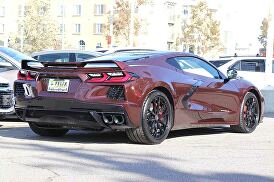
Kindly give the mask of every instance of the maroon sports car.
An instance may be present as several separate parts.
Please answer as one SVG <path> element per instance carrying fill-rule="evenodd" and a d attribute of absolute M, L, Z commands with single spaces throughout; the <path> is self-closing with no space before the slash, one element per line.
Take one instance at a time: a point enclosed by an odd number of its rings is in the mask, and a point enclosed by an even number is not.
<path fill-rule="evenodd" d="M 84 62 L 70 63 L 54 63 L 46 62 L 42 63 L 26 60 L 22 62 L 22 69 L 18 74 L 18 79 L 15 83 L 16 113 L 22 120 L 28 122 L 32 130 L 36 133 L 43 136 L 61 136 L 67 133 L 69 129 L 102 131 L 107 130 L 120 130 L 125 131 L 130 140 L 137 143 L 152 144 L 160 143 L 165 140 L 171 130 L 176 130 L 185 128 L 230 125 L 234 132 L 251 133 L 263 119 L 264 100 L 259 90 L 249 82 L 237 77 L 237 72 L 229 69 L 227 77 L 210 63 L 195 55 L 186 53 L 174 52 L 144 51 L 128 51 L 105 56 Z"/>

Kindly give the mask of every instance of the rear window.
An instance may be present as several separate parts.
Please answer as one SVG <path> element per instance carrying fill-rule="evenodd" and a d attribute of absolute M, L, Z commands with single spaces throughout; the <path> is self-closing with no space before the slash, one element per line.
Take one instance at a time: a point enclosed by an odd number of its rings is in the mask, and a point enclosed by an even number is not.
<path fill-rule="evenodd" d="M 76 61 L 79 62 L 89 59 L 95 58 L 95 56 L 89 54 L 85 54 L 77 53 L 76 56 Z"/>
<path fill-rule="evenodd" d="M 256 60 L 242 60 L 237 62 L 233 65 L 230 67 L 233 68 L 240 71 L 257 72 L 265 72 L 265 60 L 263 59 L 260 59 Z"/>
<path fill-rule="evenodd" d="M 45 62 L 69 62 L 69 53 L 54 53 L 52 54 L 47 54 L 38 56 L 38 61 Z"/>
<path fill-rule="evenodd" d="M 208 61 L 214 65 L 214 66 L 219 67 L 231 61 L 231 59 L 227 60 L 216 60 Z"/>

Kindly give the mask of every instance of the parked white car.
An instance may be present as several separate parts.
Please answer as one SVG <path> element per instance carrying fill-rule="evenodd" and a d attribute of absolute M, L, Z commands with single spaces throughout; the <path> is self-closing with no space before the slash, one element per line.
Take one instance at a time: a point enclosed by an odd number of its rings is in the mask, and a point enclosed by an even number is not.
<path fill-rule="evenodd" d="M 12 114 L 14 111 L 14 101 L 13 92 L 8 80 L 7 80 L 2 77 L 0 77 L 0 118 L 4 118 L 6 114 Z"/>
<path fill-rule="evenodd" d="M 238 71 L 238 75 L 251 82 L 256 85 L 259 89 L 262 89 L 269 86 L 274 86 L 274 68 L 272 63 L 272 65 L 271 71 L 272 69 L 272 74 L 267 76 L 266 72 L 267 68 L 266 59 L 265 57 L 259 57 L 253 56 L 255 57 L 238 57 L 222 58 L 218 60 L 210 61 L 213 64 L 221 71 L 225 74 L 226 74 L 228 69 L 235 69 Z"/>

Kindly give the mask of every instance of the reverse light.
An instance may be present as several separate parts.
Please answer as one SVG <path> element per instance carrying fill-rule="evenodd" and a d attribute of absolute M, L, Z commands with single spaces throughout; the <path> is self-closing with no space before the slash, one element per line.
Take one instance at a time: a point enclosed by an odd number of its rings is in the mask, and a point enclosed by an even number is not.
<path fill-rule="evenodd" d="M 100 73 L 90 73 L 87 75 L 91 78 L 100 78 L 104 76 Z"/>
<path fill-rule="evenodd" d="M 90 82 L 95 83 L 103 82 L 108 78 L 107 74 L 103 73 L 89 73 L 88 76 L 88 80 L 87 78 L 86 82 Z"/>
<path fill-rule="evenodd" d="M 112 73 L 107 73 L 108 76 L 113 77 L 120 77 L 124 76 L 123 72 L 114 72 Z"/>

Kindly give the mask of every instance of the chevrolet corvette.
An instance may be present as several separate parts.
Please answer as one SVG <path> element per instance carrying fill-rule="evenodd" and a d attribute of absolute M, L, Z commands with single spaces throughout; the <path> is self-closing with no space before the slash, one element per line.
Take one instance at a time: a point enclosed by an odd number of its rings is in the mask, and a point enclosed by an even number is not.
<path fill-rule="evenodd" d="M 70 130 L 91 130 L 100 132 L 109 130 L 116 131 L 125 131 L 129 139 L 134 143 L 151 144 L 159 144 L 166 139 L 171 130 L 176 130 L 197 127 L 208 127 L 224 125 L 230 125 L 233 132 L 250 133 L 262 122 L 264 109 L 264 99 L 259 90 L 249 82 L 237 77 L 237 71 L 232 69 L 225 75 L 213 65 L 202 58 L 188 53 L 160 51 L 127 51 L 108 55 L 82 62 L 67 63 L 37 62 L 30 60 L 22 60 L 22 68 L 14 85 L 16 101 L 15 108 L 18 117 L 29 124 L 30 128 L 37 134 L 43 136 L 63 136 Z"/>

